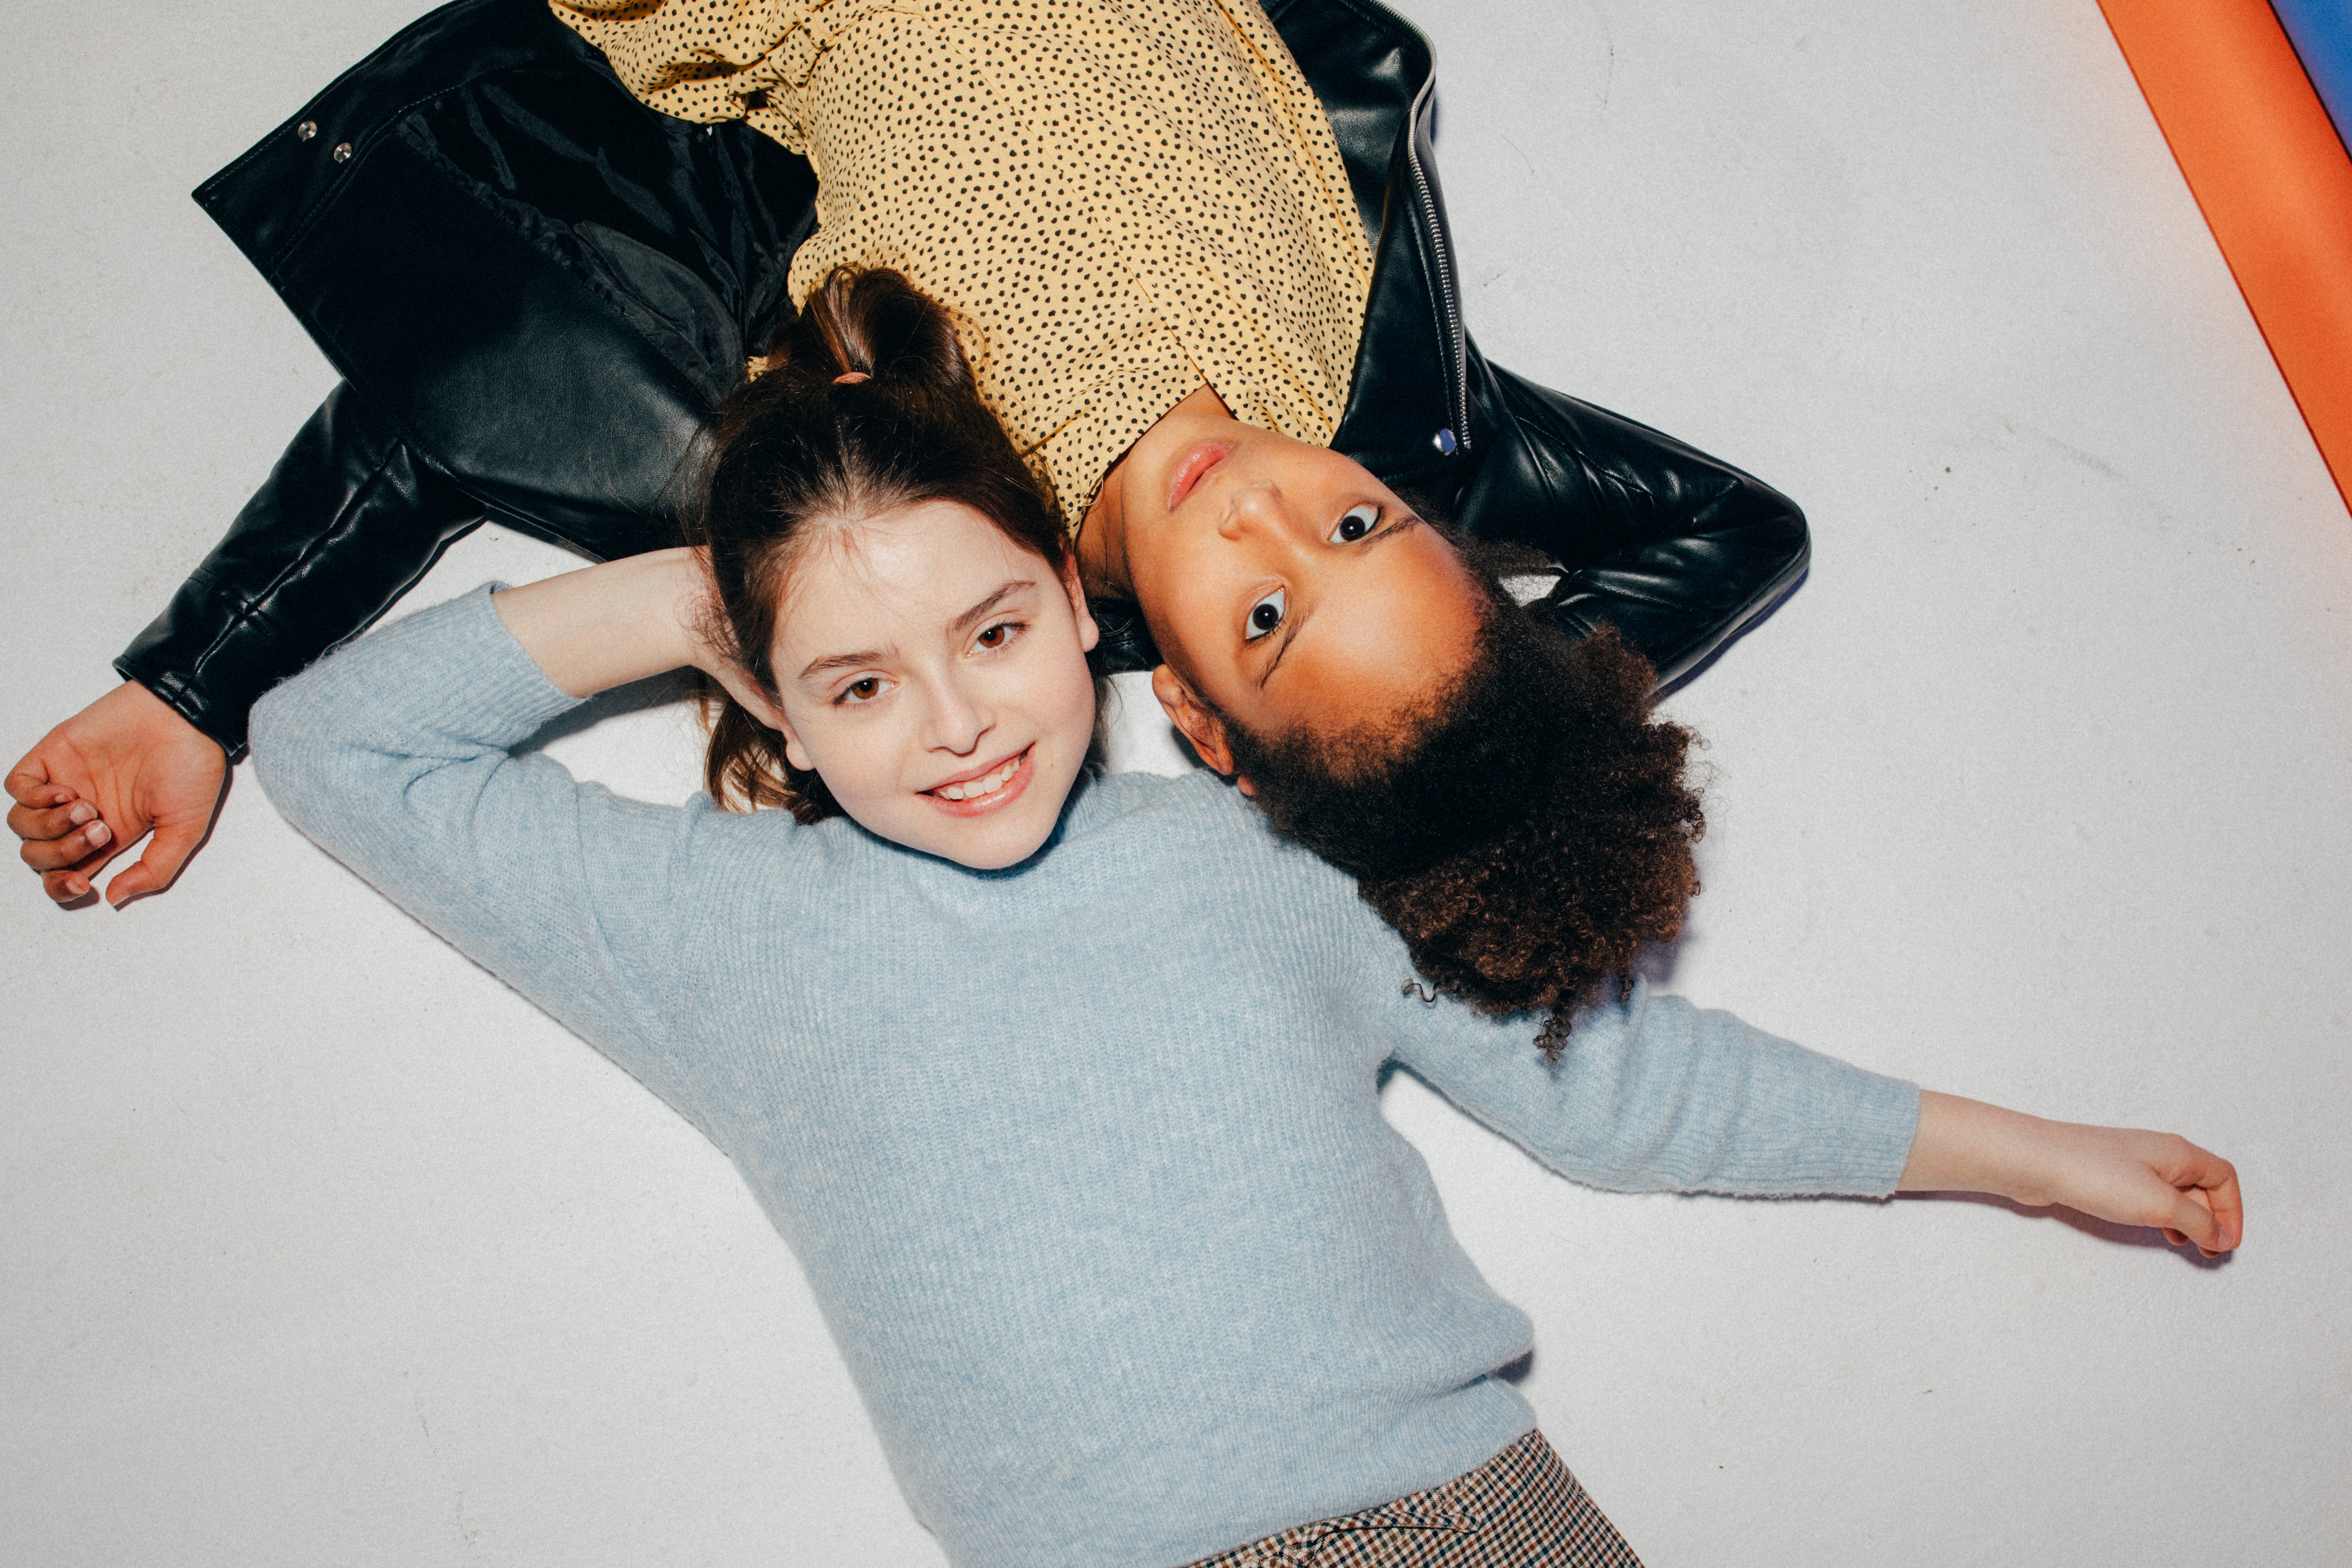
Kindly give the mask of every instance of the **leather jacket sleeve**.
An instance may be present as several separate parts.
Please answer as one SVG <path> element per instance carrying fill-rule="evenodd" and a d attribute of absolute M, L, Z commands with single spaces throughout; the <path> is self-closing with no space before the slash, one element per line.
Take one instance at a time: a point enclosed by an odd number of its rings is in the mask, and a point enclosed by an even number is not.
<path fill-rule="evenodd" d="M 789 258 L 814 218 L 810 167 L 745 126 L 693 126 L 644 110 L 597 54 L 536 0 L 455 0 L 404 30 L 197 191 L 196 198 L 278 291 L 346 379 L 302 431 L 223 541 L 117 664 L 238 758 L 249 708 L 268 688 L 377 619 L 457 539 L 488 516 L 605 559 L 669 542 L 668 487 L 703 412 L 735 381 L 780 314 Z"/>
<path fill-rule="evenodd" d="M 485 521 L 485 509 L 414 453 L 389 421 L 345 384 L 333 391 L 300 431 L 228 531 L 157 617 L 114 663 L 119 673 L 147 687 L 226 750 L 233 763 L 245 755 L 248 710 L 268 689 L 369 626 L 424 574 L 449 544 Z"/>
<path fill-rule="evenodd" d="M 1473 536 L 1528 545 L 1562 566 L 1561 580 L 1532 608 L 1574 637 L 1611 622 L 1655 666 L 1662 687 L 1683 677 L 1787 592 L 1803 574 L 1811 554 L 1807 527 L 1796 503 L 1755 478 L 1651 428 L 1486 363 L 1474 351 L 1473 397 L 1487 443 L 1475 477 L 1454 503 L 1453 521 Z"/>

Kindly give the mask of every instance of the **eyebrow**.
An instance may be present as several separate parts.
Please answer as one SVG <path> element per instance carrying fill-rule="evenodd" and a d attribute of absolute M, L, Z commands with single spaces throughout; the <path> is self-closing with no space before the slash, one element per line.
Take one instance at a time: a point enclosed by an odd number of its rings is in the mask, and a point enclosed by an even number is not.
<path fill-rule="evenodd" d="M 977 603 L 949 624 L 948 630 L 952 634 L 960 634 L 993 612 L 1007 597 L 1023 589 L 1036 587 L 1035 581 L 1028 577 L 1007 580 L 984 599 Z"/>
<path fill-rule="evenodd" d="M 1278 668 L 1289 647 L 1307 620 L 1312 619 L 1313 610 L 1311 606 L 1307 611 L 1286 623 L 1282 638 L 1257 680 L 1257 689 L 1263 691 L 1275 670 Z"/>
<path fill-rule="evenodd" d="M 1262 692 L 1297 635 L 1313 613 L 1311 607 L 1306 614 L 1286 625 L 1284 635 L 1258 679 L 1257 687 Z M 1374 535 L 1363 543 L 1363 552 L 1414 527 L 1422 526 L 1424 520 L 1409 512 L 1402 521 Z"/>
<path fill-rule="evenodd" d="M 1014 578 L 1001 584 L 988 595 L 949 622 L 946 629 L 951 635 L 959 634 L 994 611 L 1006 598 L 1024 589 L 1037 586 L 1034 578 Z M 810 662 L 798 675 L 803 680 L 811 677 L 882 661 L 886 655 L 879 649 L 868 649 L 821 657 Z"/>

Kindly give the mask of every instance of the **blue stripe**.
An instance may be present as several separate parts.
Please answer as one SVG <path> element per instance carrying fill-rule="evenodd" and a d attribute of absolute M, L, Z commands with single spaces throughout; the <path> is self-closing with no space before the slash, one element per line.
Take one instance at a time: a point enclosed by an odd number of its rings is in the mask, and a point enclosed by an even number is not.
<path fill-rule="evenodd" d="M 2352 150 L 2352 5 L 2346 0 L 2272 0 L 2273 6 L 2341 140 Z"/>

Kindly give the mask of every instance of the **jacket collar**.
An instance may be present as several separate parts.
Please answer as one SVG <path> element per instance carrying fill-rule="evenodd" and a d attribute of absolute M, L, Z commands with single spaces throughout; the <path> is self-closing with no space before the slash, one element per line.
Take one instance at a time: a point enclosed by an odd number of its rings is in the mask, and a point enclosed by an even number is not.
<path fill-rule="evenodd" d="M 1434 105 L 1433 59 L 1427 39 L 1412 26 L 1372 0 L 1276 0 L 1266 10 L 1326 110 L 1375 249 L 1375 268 L 1348 402 L 1333 444 L 1396 488 L 1442 498 L 1459 487 L 1464 458 L 1479 445 L 1470 398 L 1471 357 L 1431 139 Z"/>

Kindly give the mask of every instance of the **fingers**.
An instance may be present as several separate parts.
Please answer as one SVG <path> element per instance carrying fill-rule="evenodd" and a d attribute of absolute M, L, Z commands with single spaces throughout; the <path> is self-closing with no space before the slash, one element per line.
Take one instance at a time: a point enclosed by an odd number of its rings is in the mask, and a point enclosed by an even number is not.
<path fill-rule="evenodd" d="M 67 815 L 79 799 L 75 789 L 51 779 L 47 761 L 37 750 L 22 760 L 6 777 L 5 787 L 13 803 L 6 814 L 7 828 L 22 840 L 51 840 L 62 837 L 96 814 L 90 808 L 88 815 Z"/>
<path fill-rule="evenodd" d="M 2195 1244 L 2205 1257 L 2212 1257 L 2230 1248 L 2216 1215 L 2209 1208 L 2206 1195 L 2201 1190 L 2193 1190 L 2177 1194 L 2170 1223 L 2159 1226 L 2168 1241 L 2178 1246 L 2185 1242 Z"/>
<path fill-rule="evenodd" d="M 20 800 L 6 811 L 6 826 L 21 839 L 53 839 L 69 832 L 77 823 L 65 815 L 76 799 L 72 792 L 58 786 L 42 786 L 31 800 Z"/>
<path fill-rule="evenodd" d="M 44 873 L 73 867 L 114 844 L 115 833 L 88 801 L 77 801 L 40 810 L 19 805 L 8 813 L 8 826 L 23 841 L 19 857 L 32 870 Z"/>
<path fill-rule="evenodd" d="M 2243 1204 L 2237 1175 L 2231 1162 L 2190 1144 L 2189 1167 L 2174 1175 L 2175 1185 L 2180 1189 L 2189 1219 L 2203 1216 L 2210 1234 L 2201 1234 L 2193 1223 L 2178 1226 L 2209 1256 L 2235 1249 L 2243 1240 Z"/>
<path fill-rule="evenodd" d="M 132 900 L 166 890 L 203 840 L 209 827 L 209 818 L 194 822 L 159 823 L 142 858 L 117 874 L 106 887 L 106 901 L 118 910 Z"/>
<path fill-rule="evenodd" d="M 2166 1184 L 2159 1205 L 2148 1217 L 2173 1245 L 2194 1244 L 2208 1258 L 2234 1249 L 2242 1243 L 2243 1224 L 2242 1201 L 2234 1167 L 2230 1162 L 2176 1135 L 2150 1134 L 2157 1145 L 2146 1163 L 2149 1173 Z"/>
<path fill-rule="evenodd" d="M 6 815 L 7 828 L 22 840 L 19 856 L 25 865 L 40 875 L 45 893 L 55 901 L 68 904 L 89 895 L 90 875 L 121 851 L 126 837 L 136 837 L 126 822 L 106 823 L 85 763 L 74 746 L 60 743 L 55 731 L 21 759 L 5 777 L 5 788 L 13 803 Z"/>
<path fill-rule="evenodd" d="M 51 806 L 71 797 L 72 792 L 51 781 L 46 762 L 37 750 L 21 759 L 5 777 L 6 793 L 21 806 Z"/>
<path fill-rule="evenodd" d="M 67 868 L 44 873 L 41 879 L 44 890 L 55 902 L 68 904 L 88 897 L 93 890 L 95 875 L 112 857 L 112 852 L 91 857 Z"/>

